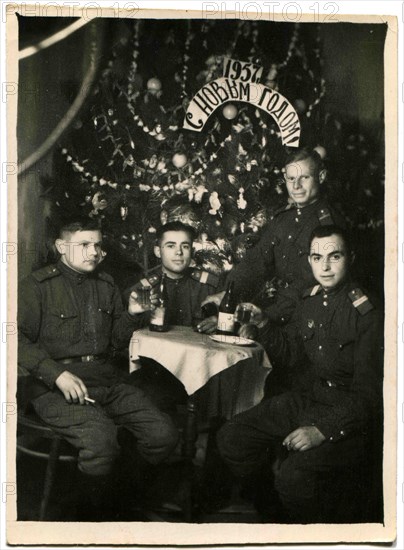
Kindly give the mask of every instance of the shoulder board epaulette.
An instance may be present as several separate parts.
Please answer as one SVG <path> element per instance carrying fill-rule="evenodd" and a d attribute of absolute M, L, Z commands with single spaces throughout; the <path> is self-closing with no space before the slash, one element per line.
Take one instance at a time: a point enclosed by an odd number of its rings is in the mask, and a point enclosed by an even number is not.
<path fill-rule="evenodd" d="M 357 310 L 361 315 L 364 315 L 370 311 L 375 308 L 371 302 L 370 302 L 368 297 L 364 294 L 360 288 L 355 288 L 348 293 L 349 297 L 352 302 L 352 304 Z"/>
<path fill-rule="evenodd" d="M 333 220 L 331 213 L 329 209 L 325 207 L 324 207 L 317 210 L 317 214 L 320 225 L 331 225 L 334 223 Z"/>
<path fill-rule="evenodd" d="M 191 277 L 196 280 L 200 282 L 202 284 L 207 284 L 216 288 L 218 286 L 219 282 L 219 276 L 218 276 L 207 271 L 203 271 L 195 269 L 191 271 Z"/>
<path fill-rule="evenodd" d="M 321 290 L 321 285 L 315 285 L 315 286 L 308 289 L 303 292 L 302 297 L 305 298 L 309 297 L 314 296 L 320 292 Z"/>
<path fill-rule="evenodd" d="M 58 268 L 54 265 L 48 265 L 32 273 L 32 277 L 39 282 L 42 282 L 46 280 L 60 275 L 60 272 Z"/>
<path fill-rule="evenodd" d="M 98 274 L 98 278 L 111 284 L 114 284 L 114 280 L 112 276 L 109 274 L 105 272 L 99 272 Z"/>

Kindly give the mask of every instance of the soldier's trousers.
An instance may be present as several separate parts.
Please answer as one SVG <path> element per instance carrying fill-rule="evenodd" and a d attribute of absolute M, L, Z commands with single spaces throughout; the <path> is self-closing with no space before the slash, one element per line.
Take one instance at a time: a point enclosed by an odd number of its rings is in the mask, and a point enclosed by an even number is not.
<path fill-rule="evenodd" d="M 117 434 L 118 427 L 124 427 L 136 437 L 138 453 L 149 463 L 156 464 L 165 459 L 174 449 L 179 439 L 179 435 L 169 416 L 159 411 L 150 401 L 142 391 L 126 384 L 120 383 L 109 387 L 96 386 L 89 389 L 90 397 L 96 401 L 95 405 L 69 404 L 58 390 L 47 392 L 33 401 L 33 407 L 42 420 L 79 450 L 78 464 L 79 470 L 86 474 L 99 476 L 108 474 L 120 452 Z"/>
<path fill-rule="evenodd" d="M 324 495 L 324 489 L 337 473 L 349 472 L 352 467 L 359 464 L 364 460 L 365 446 L 365 438 L 360 434 L 333 442 L 325 441 L 318 447 L 305 451 L 287 451 L 281 445 L 284 438 L 290 433 L 299 427 L 298 418 L 308 404 L 307 399 L 296 393 L 289 392 L 263 401 L 251 409 L 236 416 L 222 427 L 218 434 L 217 440 L 220 453 L 235 475 L 241 477 L 248 477 L 258 471 L 270 456 L 278 455 L 281 459 L 274 471 L 275 488 L 285 508 L 293 521 L 305 523 L 312 522 L 331 521 L 325 500 L 330 499 L 328 504 L 335 504 L 332 494 Z"/>

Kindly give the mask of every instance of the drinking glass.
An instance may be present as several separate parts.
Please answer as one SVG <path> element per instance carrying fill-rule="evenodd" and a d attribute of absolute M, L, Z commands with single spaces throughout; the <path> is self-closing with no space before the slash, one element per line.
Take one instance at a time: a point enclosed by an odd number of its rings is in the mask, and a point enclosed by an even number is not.
<path fill-rule="evenodd" d="M 141 287 L 137 289 L 136 290 L 138 303 L 146 310 L 151 309 L 151 301 L 150 297 L 151 293 L 151 286 L 149 287 Z"/>
<path fill-rule="evenodd" d="M 238 305 L 236 312 L 236 321 L 241 325 L 247 324 L 250 323 L 252 316 L 252 311 L 248 304 L 246 304 L 242 303 Z"/>

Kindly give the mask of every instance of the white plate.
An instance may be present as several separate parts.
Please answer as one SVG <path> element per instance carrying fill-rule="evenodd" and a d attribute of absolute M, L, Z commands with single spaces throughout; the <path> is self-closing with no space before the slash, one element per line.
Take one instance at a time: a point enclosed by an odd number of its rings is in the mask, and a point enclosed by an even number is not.
<path fill-rule="evenodd" d="M 230 344 L 234 345 L 247 346 L 257 343 L 253 340 L 234 335 L 214 334 L 216 335 L 210 335 L 209 337 L 213 340 L 220 343 Z"/>

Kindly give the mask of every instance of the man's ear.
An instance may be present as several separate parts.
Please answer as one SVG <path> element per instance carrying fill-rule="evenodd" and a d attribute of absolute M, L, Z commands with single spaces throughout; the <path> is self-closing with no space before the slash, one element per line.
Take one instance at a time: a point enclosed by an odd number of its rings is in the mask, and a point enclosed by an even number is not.
<path fill-rule="evenodd" d="M 311 257 L 312 256 L 308 255 L 308 258 L 307 258 L 310 265 L 311 267 Z"/>
<path fill-rule="evenodd" d="M 328 170 L 324 169 L 319 172 L 319 183 L 322 184 L 325 180 L 327 175 L 327 171 Z"/>
<path fill-rule="evenodd" d="M 59 238 L 55 240 L 55 246 L 60 255 L 64 255 L 66 251 L 66 244 L 64 240 Z"/>
<path fill-rule="evenodd" d="M 155 245 L 154 248 L 154 253 L 157 258 L 161 258 L 161 254 L 160 247 L 157 245 Z"/>

